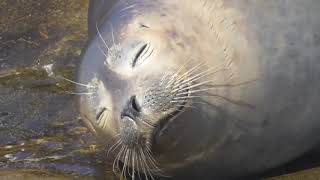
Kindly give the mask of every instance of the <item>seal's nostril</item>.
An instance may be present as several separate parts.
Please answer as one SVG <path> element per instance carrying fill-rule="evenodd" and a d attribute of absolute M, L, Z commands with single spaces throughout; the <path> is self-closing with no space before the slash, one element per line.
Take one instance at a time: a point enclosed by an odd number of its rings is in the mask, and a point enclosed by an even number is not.
<path fill-rule="evenodd" d="M 134 97 L 131 97 L 131 107 L 137 112 L 141 112 L 141 108 L 137 101 L 136 96 L 132 96 Z"/>

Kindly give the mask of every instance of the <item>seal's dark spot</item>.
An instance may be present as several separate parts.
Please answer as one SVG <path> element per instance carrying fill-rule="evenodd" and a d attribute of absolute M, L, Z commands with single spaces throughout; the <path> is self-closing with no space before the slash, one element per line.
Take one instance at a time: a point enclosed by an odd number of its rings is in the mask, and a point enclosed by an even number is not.
<path fill-rule="evenodd" d="M 10 114 L 7 112 L 0 112 L 0 117 L 8 116 Z"/>

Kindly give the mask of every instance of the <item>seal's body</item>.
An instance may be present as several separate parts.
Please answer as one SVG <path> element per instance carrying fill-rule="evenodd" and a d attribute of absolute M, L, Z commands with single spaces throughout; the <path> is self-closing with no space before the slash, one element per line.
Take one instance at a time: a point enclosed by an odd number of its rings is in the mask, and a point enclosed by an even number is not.
<path fill-rule="evenodd" d="M 156 176 L 160 174 L 181 178 L 185 175 L 193 179 L 229 178 L 242 176 L 270 169 L 294 158 L 313 147 L 319 141 L 320 123 L 320 58 L 320 0 L 293 1 L 271 0 L 266 1 L 248 0 L 198 0 L 141 0 L 113 1 L 93 0 L 89 12 L 89 22 L 90 40 L 84 53 L 78 81 L 83 84 L 78 90 L 85 93 L 80 99 L 81 114 L 94 133 L 106 143 L 106 148 L 110 154 L 115 153 L 115 166 L 121 161 L 124 165 L 123 172 L 130 171 L 129 175 L 138 178 L 138 171 L 143 176 Z"/>

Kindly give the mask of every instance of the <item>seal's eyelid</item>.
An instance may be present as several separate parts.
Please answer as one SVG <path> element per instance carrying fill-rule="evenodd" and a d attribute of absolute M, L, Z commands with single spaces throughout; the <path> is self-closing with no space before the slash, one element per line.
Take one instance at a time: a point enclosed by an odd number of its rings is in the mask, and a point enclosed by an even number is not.
<path fill-rule="evenodd" d="M 135 67 L 136 66 L 139 59 L 144 55 L 146 50 L 147 50 L 148 44 L 144 44 L 140 49 L 133 60 L 132 65 L 132 67 Z"/>

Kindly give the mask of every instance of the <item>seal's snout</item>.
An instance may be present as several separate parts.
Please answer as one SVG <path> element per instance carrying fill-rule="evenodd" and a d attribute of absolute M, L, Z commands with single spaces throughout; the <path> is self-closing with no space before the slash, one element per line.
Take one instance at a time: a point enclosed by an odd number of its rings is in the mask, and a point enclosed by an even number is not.
<path fill-rule="evenodd" d="M 127 116 L 125 116 L 120 119 L 121 129 L 121 133 L 120 133 L 123 143 L 129 146 L 132 146 L 137 142 L 139 135 L 137 131 L 137 126 L 133 119 Z"/>
<path fill-rule="evenodd" d="M 121 138 L 124 144 L 125 144 L 129 147 L 133 148 L 145 143 L 145 138 L 143 137 L 143 133 L 141 133 L 141 127 L 139 127 L 139 122 L 141 110 L 141 106 L 139 105 L 135 96 L 132 96 L 124 108 L 121 114 L 120 123 L 121 133 Z"/>
<path fill-rule="evenodd" d="M 120 134 L 122 141 L 122 143 L 130 148 L 140 147 L 138 146 L 144 144 L 145 144 L 146 140 L 140 130 L 137 124 L 132 118 L 128 116 L 125 116 L 121 118 L 120 122 L 121 126 L 121 130 Z"/>

